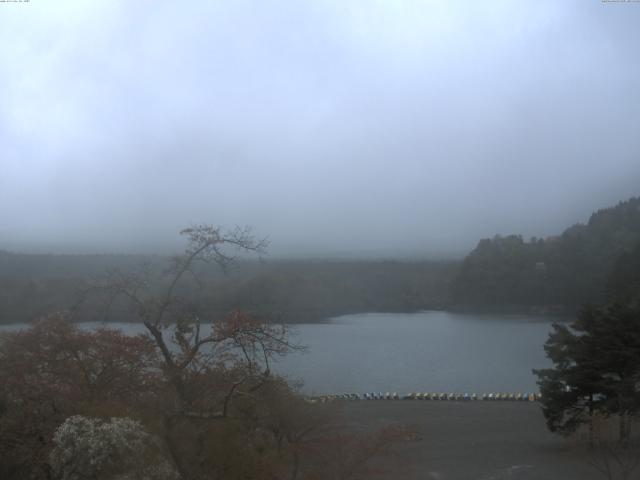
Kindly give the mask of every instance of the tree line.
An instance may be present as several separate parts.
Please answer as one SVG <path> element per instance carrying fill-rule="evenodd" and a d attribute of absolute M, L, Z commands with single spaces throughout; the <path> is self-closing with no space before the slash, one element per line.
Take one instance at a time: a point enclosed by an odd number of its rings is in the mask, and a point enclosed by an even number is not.
<path fill-rule="evenodd" d="M 499 307 L 510 306 L 518 308 L 537 307 L 557 307 L 557 310 L 574 311 L 582 304 L 604 302 L 607 277 L 617 259 L 640 242 L 640 198 L 632 198 L 613 207 L 600 210 L 592 214 L 588 223 L 575 225 L 565 230 L 561 235 L 543 239 L 535 238 L 526 241 L 520 235 L 500 236 L 481 240 L 476 247 L 464 260 L 452 284 L 452 297 L 454 305 L 466 305 L 474 307 Z"/>
<path fill-rule="evenodd" d="M 239 259 L 224 273 L 210 265 L 196 265 L 202 288 L 195 289 L 186 282 L 181 288 L 192 304 L 209 315 L 223 315 L 237 309 L 263 315 L 269 314 L 286 323 L 318 322 L 337 315 L 370 311 L 407 312 L 440 307 L 449 303 L 449 286 L 459 263 L 455 261 L 331 260 L 275 259 L 253 260 L 245 257 Z M 53 310 L 78 308 L 79 316 L 86 321 L 139 321 L 122 303 L 114 303 L 106 316 L 100 298 L 90 298 L 81 306 L 77 306 L 80 295 L 103 271 L 143 266 L 154 273 L 154 281 L 161 282 L 161 272 L 171 264 L 171 258 L 162 256 L 124 255 L 29 255 L 0 252 L 0 323 L 27 323 Z M 159 282 L 154 288 L 162 289 Z"/>

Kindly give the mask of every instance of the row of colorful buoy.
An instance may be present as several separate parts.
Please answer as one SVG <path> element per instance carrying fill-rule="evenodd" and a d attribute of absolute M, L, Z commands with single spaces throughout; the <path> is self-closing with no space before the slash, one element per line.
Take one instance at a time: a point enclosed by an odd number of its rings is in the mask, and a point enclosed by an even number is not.
<path fill-rule="evenodd" d="M 364 394 L 346 393 L 308 397 L 311 402 L 328 402 L 336 400 L 426 400 L 449 401 L 525 401 L 534 402 L 540 400 L 540 395 L 536 393 L 486 393 L 482 394 L 470 393 L 411 393 L 404 395 L 399 395 L 396 393 L 369 392 Z"/>
<path fill-rule="evenodd" d="M 411 393 L 403 398 L 410 400 L 436 400 L 459 401 L 475 401 L 479 400 L 488 401 L 529 401 L 533 402 L 539 400 L 540 395 L 535 393 L 492 393 L 478 394 L 474 393 L 470 394 L 466 393 L 462 394 L 458 393 Z"/>

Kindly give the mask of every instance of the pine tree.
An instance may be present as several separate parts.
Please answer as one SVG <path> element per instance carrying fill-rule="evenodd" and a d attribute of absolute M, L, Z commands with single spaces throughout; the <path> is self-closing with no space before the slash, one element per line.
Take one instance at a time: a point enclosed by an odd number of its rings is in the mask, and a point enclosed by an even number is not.
<path fill-rule="evenodd" d="M 617 415 L 621 418 L 620 437 L 624 440 L 628 433 L 628 418 L 640 412 L 640 396 L 636 386 L 640 379 L 640 308 L 632 304 L 613 303 L 603 307 L 589 306 L 584 308 L 575 322 L 568 326 L 556 324 L 545 345 L 547 355 L 555 366 L 549 369 L 535 370 L 542 395 L 543 411 L 550 431 L 566 434 L 573 432 L 581 425 L 590 421 L 592 414 Z"/>

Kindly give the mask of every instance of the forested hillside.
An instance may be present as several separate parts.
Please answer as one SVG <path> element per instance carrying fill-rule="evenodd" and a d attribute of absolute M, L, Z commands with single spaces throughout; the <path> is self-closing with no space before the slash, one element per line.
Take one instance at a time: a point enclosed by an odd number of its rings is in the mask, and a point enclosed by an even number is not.
<path fill-rule="evenodd" d="M 196 306 L 202 318 L 216 318 L 238 308 L 258 314 L 267 314 L 285 322 L 320 321 L 334 315 L 371 311 L 402 312 L 441 307 L 450 301 L 450 283 L 460 262 L 450 261 L 380 261 L 273 260 L 269 261 L 239 261 L 226 275 L 213 266 L 200 265 L 198 273 L 199 288 L 186 282 L 180 294 Z M 145 265 L 157 274 L 168 267 L 169 258 L 157 256 L 91 255 L 28 255 L 0 252 L 0 323 L 29 322 L 53 311 L 70 309 L 79 301 L 82 292 L 106 272 L 114 270 L 125 272 Z M 128 309 L 116 303 L 106 310 L 104 296 L 90 294 L 77 311 L 76 319 L 82 321 L 128 321 L 137 318 Z"/>
<path fill-rule="evenodd" d="M 525 241 L 520 235 L 497 236 L 492 239 L 483 239 L 465 259 L 453 283 L 452 293 L 454 302 L 461 306 L 490 307 L 539 307 L 541 311 L 568 310 L 585 303 L 596 303 L 603 300 L 606 290 L 607 279 L 617 259 L 633 250 L 640 242 L 640 198 L 632 198 L 613 207 L 600 210 L 592 214 L 587 223 L 575 225 L 567 229 L 560 236 Z"/>
<path fill-rule="evenodd" d="M 525 241 L 520 235 L 483 239 L 463 261 L 360 261 L 298 260 L 242 261 L 226 276 L 214 268 L 202 266 L 199 277 L 205 288 L 191 288 L 185 284 L 183 295 L 196 305 L 202 315 L 215 317 L 237 308 L 260 314 L 268 314 L 287 322 L 317 321 L 339 314 L 373 311 L 404 312 L 443 307 L 533 310 L 543 313 L 570 311 L 585 303 L 600 303 L 608 292 L 620 292 L 622 287 L 614 285 L 607 278 L 616 264 L 618 283 L 627 284 L 626 279 L 638 265 L 638 252 L 631 253 L 640 243 L 640 198 L 633 198 L 615 206 L 594 212 L 587 223 L 574 225 L 558 236 Z M 28 322 L 53 311 L 71 309 L 91 283 L 109 270 L 126 271 L 144 264 L 157 273 L 166 268 L 169 259 L 161 256 L 89 255 L 25 255 L 0 251 L 0 323 Z M 112 305 L 106 318 L 105 298 L 93 295 L 77 311 L 77 320 L 129 321 L 136 317 L 117 304 Z"/>

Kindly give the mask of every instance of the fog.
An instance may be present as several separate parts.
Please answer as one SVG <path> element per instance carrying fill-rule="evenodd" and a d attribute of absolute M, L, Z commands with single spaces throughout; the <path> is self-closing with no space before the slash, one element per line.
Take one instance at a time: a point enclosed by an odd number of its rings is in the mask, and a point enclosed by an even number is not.
<path fill-rule="evenodd" d="M 195 222 L 253 226 L 259 234 L 269 236 L 273 256 L 461 256 L 482 237 L 512 233 L 547 236 L 588 217 L 592 211 L 640 193 L 640 3 L 587 1 L 335 1 L 125 1 L 49 2 L 34 0 L 27 3 L 0 3 L 0 249 L 57 252 L 167 252 L 180 247 L 177 231 Z"/>

